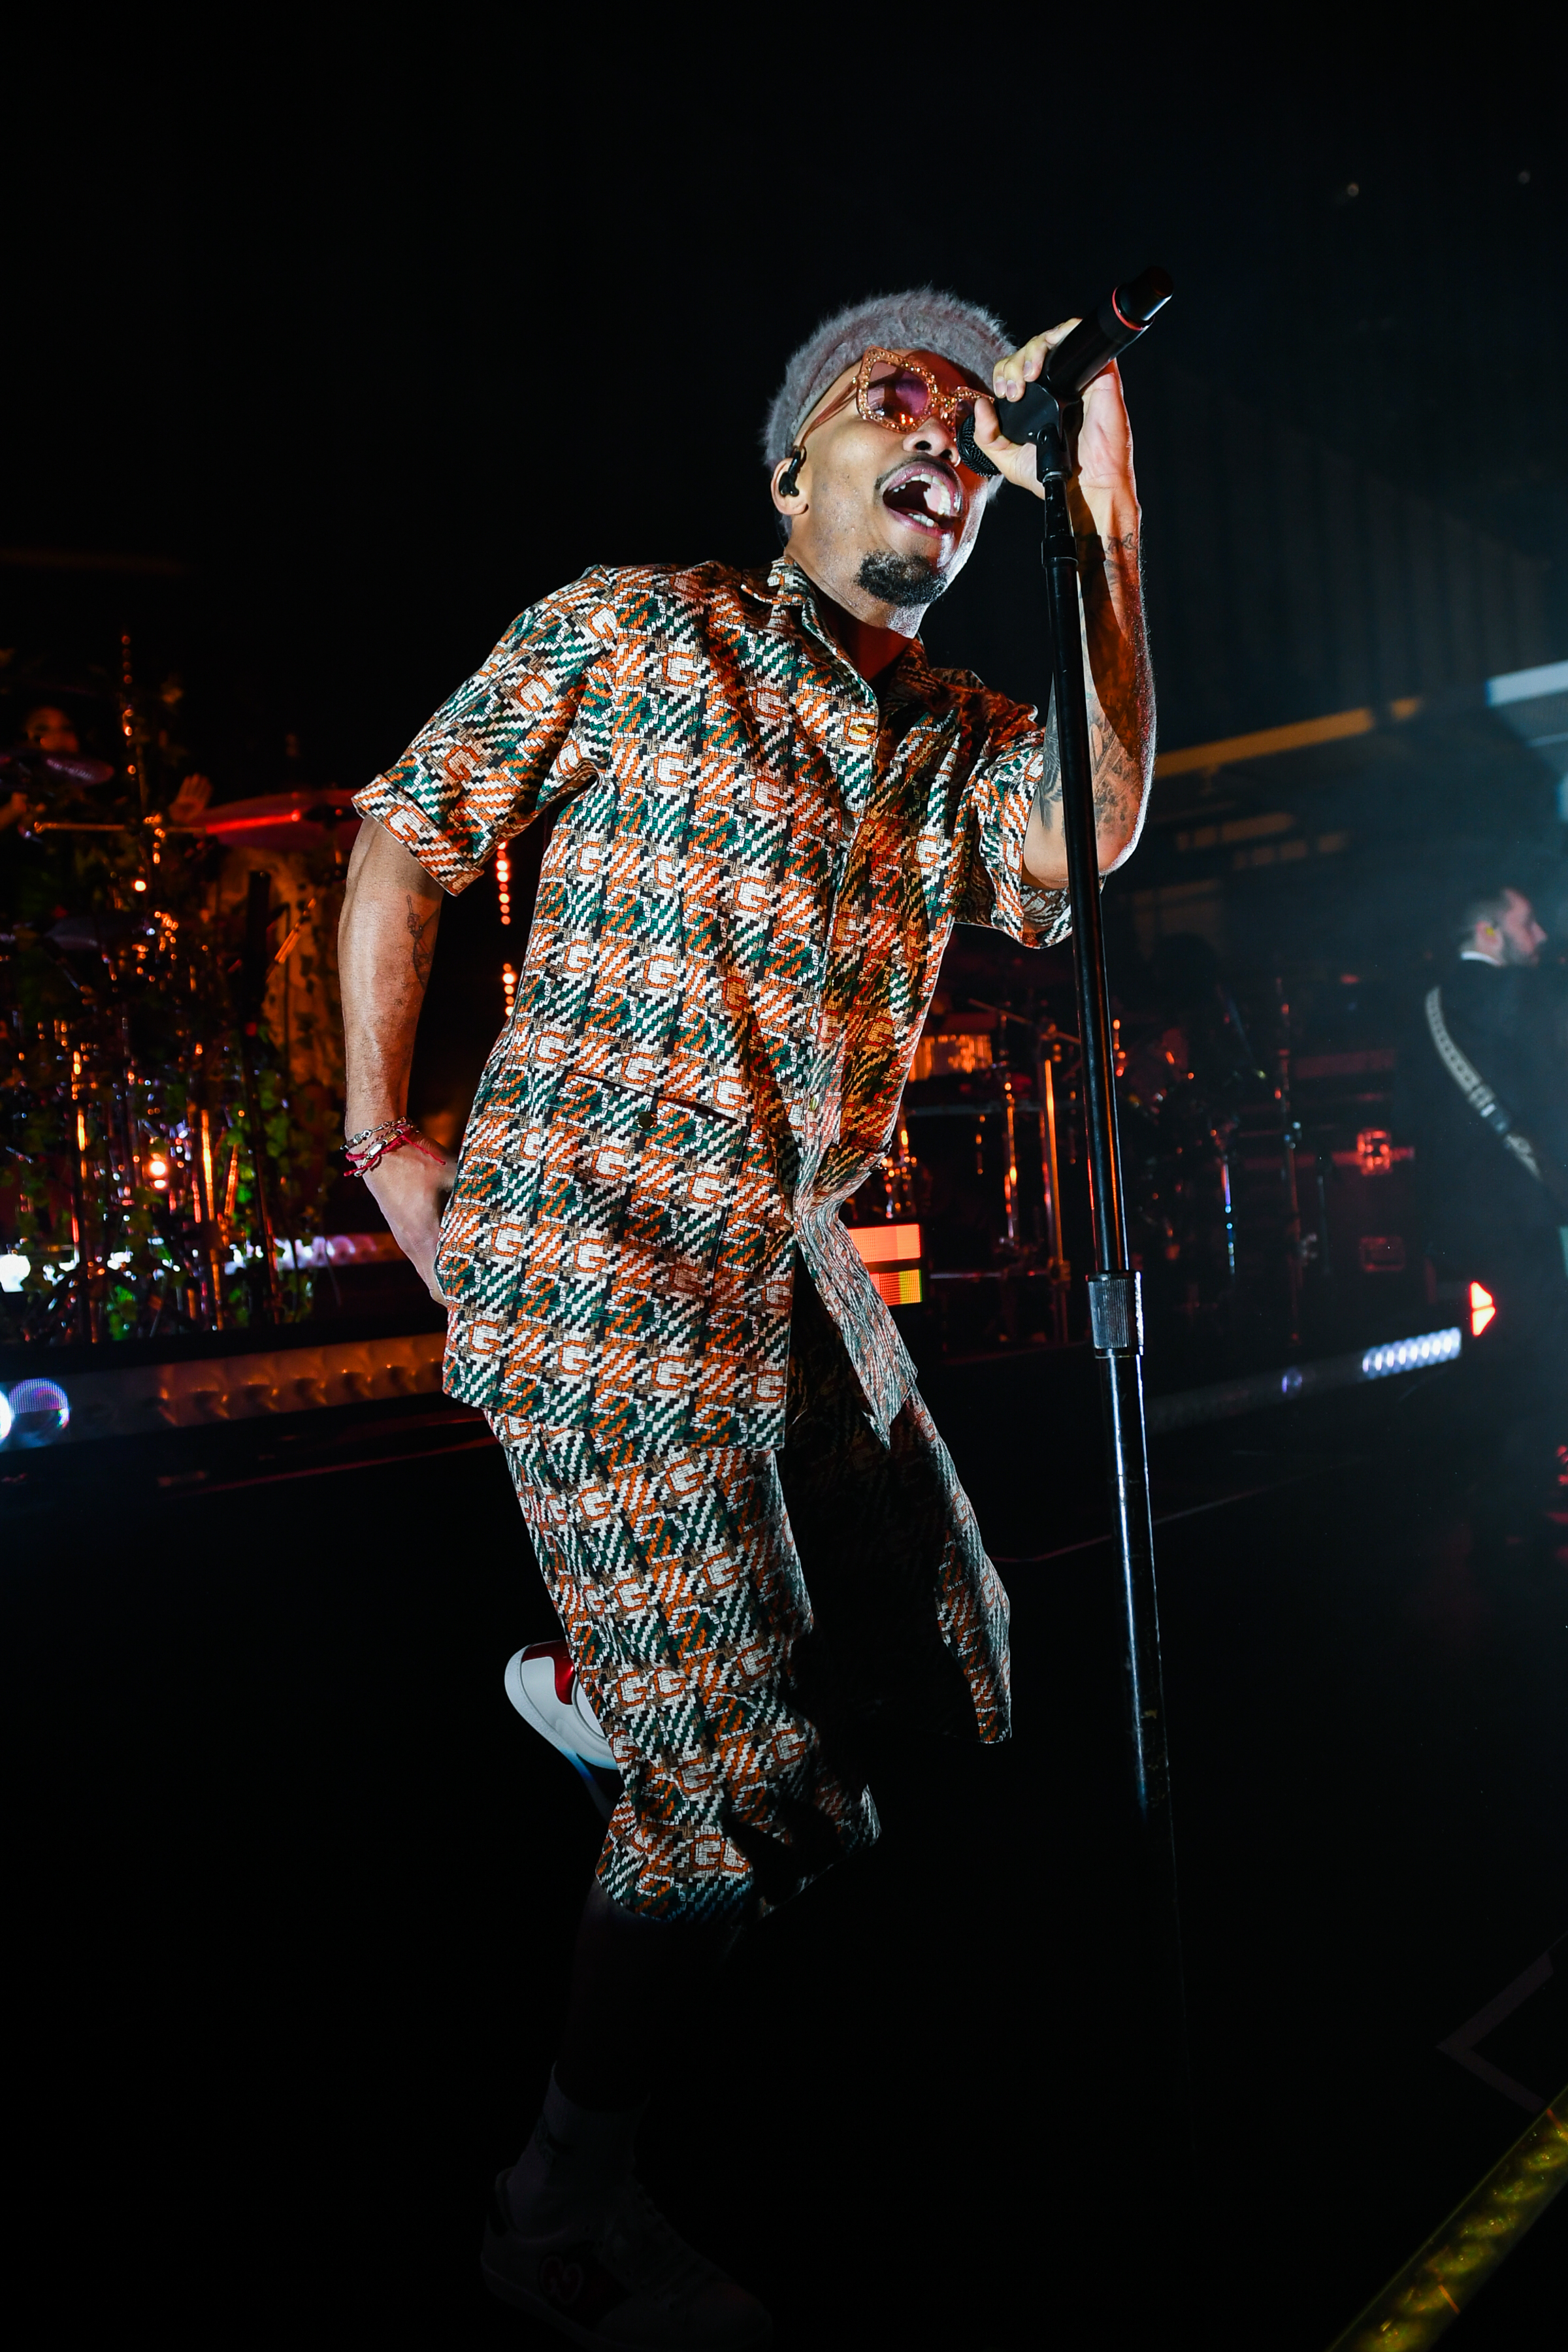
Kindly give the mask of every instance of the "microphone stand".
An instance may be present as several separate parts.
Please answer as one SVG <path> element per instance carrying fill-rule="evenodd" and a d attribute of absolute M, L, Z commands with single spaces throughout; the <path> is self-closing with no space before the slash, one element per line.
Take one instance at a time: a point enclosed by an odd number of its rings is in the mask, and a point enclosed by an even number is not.
<path fill-rule="evenodd" d="M 1142 1376 L 1142 1325 L 1140 1275 L 1130 1266 L 1114 1081 L 1114 1039 L 1104 949 L 1076 544 L 1068 499 L 1072 446 L 1082 412 L 1079 391 L 1114 352 L 1138 335 L 1172 290 L 1163 272 L 1152 271 L 1115 295 L 1050 354 L 1043 375 L 1017 403 L 997 403 L 1002 431 L 1014 442 L 1032 441 L 1044 497 L 1043 557 L 1085 1090 L 1096 1271 L 1087 1285 L 1106 1437 L 1112 1529 L 1125 1613 L 1125 1687 L 1131 1786 L 1140 1833 L 1144 1937 L 1174 2143 L 1191 2153 L 1192 2118 L 1184 1977 Z"/>
<path fill-rule="evenodd" d="M 1064 432 L 1036 442 L 1044 491 L 1044 562 L 1059 752 L 1076 984 L 1082 1045 L 1096 1270 L 1087 1285 L 1106 1440 L 1113 1535 L 1125 1612 L 1125 1685 L 1133 1794 L 1141 1829 L 1150 1949 L 1173 2098 L 1179 2106 L 1183 2140 L 1191 2139 L 1184 1979 L 1142 1373 L 1142 1322 L 1140 1275 L 1130 1267 L 1114 1079 L 1114 1036 L 1105 959 L 1080 621 L 1077 551 L 1068 495 L 1068 436 Z"/>

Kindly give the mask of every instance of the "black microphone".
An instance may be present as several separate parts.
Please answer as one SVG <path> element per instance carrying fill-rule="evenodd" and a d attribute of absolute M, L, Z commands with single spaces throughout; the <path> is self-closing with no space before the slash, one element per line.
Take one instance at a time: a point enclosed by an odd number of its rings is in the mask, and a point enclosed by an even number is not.
<path fill-rule="evenodd" d="M 1114 289 L 1091 318 L 1083 320 L 1046 358 L 1042 380 L 1058 400 L 1076 398 L 1106 364 L 1138 339 L 1174 292 L 1172 279 L 1163 269 L 1152 266 L 1125 286 Z M 1035 388 L 1027 387 L 1023 401 L 997 405 L 1005 432 L 1008 412 L 1022 408 Z"/>
<path fill-rule="evenodd" d="M 1173 282 L 1164 269 L 1152 266 L 1112 293 L 1047 355 L 1042 373 L 1016 401 L 995 401 L 999 429 L 1009 441 L 1020 445 L 1060 425 L 1060 410 L 1073 402 L 1105 365 L 1139 339 L 1173 292 Z M 966 417 L 958 436 L 963 462 L 982 476 L 993 476 L 999 470 L 984 456 L 973 440 L 972 419 Z"/>

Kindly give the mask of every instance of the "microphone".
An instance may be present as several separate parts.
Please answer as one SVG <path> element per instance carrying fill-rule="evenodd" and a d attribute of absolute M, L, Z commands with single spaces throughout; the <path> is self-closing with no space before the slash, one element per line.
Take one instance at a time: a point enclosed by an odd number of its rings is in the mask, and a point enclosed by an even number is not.
<path fill-rule="evenodd" d="M 1173 293 L 1173 281 L 1163 269 L 1152 266 L 1125 286 L 1114 289 L 1091 318 L 1083 320 L 1046 358 L 1042 380 L 1058 400 L 1076 398 L 1103 367 L 1140 337 Z M 1036 389 L 1030 385 L 1020 402 L 998 404 L 998 414 L 1007 432 L 1006 415 L 1022 409 Z"/>
<path fill-rule="evenodd" d="M 999 428 L 1008 440 L 1019 446 L 1061 425 L 1061 409 L 1076 402 L 1085 387 L 1112 360 L 1139 339 L 1173 292 L 1173 281 L 1163 268 L 1152 265 L 1136 278 L 1115 289 L 1092 316 L 1082 319 L 1063 341 L 1047 353 L 1041 376 L 1026 386 L 1019 401 L 995 401 Z M 972 418 L 966 417 L 958 436 L 964 463 L 982 476 L 994 476 L 998 471 L 974 443 Z"/>

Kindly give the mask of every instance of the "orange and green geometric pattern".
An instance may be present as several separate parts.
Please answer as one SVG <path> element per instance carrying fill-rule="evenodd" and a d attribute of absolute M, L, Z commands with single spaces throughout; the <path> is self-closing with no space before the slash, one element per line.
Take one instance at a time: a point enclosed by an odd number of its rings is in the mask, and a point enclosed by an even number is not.
<path fill-rule="evenodd" d="M 357 797 L 449 891 L 466 887 L 499 847 L 542 812 L 558 809 L 511 1017 L 488 1064 L 468 1129 L 437 1265 L 453 1310 L 445 1371 L 448 1391 L 490 1412 L 510 1439 L 672 1456 L 682 1445 L 775 1447 L 783 1438 L 795 1245 L 840 1329 L 877 1428 L 885 1433 L 914 1384 L 907 1352 L 837 1214 L 885 1149 L 953 920 L 988 924 L 1029 945 L 1065 935 L 1066 897 L 1025 885 L 1022 844 L 1047 750 L 1034 714 L 960 673 L 931 670 L 916 641 L 873 691 L 819 624 L 806 575 L 784 559 L 769 572 L 597 569 L 526 613 L 394 767 Z"/>
<path fill-rule="evenodd" d="M 907 1398 L 885 1440 L 871 1428 L 846 1350 L 803 1268 L 797 1268 L 785 1444 L 781 1451 L 697 1445 L 652 1461 L 626 1447 L 601 1452 L 585 1435 L 553 1446 L 506 1445 L 533 1548 L 586 1693 L 618 1759 L 624 1787 L 600 1860 L 599 1880 L 614 1902 L 652 1916 L 752 1917 L 878 1834 L 869 1781 L 880 1727 L 901 1717 L 928 1731 L 996 1741 L 1008 1732 L 1007 1599 L 983 1548 L 973 1512 L 918 1393 Z"/>

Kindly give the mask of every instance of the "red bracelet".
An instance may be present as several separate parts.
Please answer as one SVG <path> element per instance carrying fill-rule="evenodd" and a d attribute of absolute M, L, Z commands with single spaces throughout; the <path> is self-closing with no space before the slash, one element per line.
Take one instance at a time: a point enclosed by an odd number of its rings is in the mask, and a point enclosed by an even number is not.
<path fill-rule="evenodd" d="M 443 1164 L 447 1157 L 405 1118 L 369 1131 L 365 1137 L 345 1144 L 342 1154 L 347 1173 L 362 1178 L 374 1171 L 386 1155 L 409 1146 L 437 1164 Z"/>

